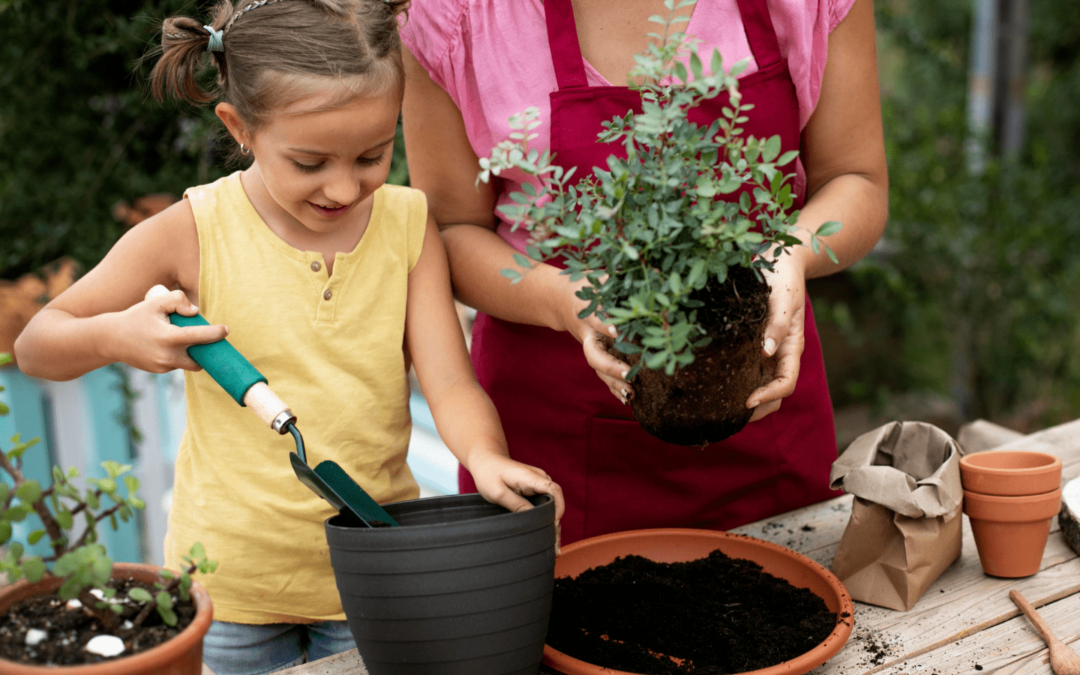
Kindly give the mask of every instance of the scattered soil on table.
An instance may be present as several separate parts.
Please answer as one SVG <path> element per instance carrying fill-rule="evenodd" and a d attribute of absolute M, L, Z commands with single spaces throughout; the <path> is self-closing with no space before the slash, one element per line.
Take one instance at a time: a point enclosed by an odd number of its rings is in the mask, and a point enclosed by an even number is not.
<path fill-rule="evenodd" d="M 752 561 L 731 558 L 716 550 L 706 558 L 682 563 L 658 563 L 639 556 L 626 556 L 604 566 L 593 568 L 574 578 L 557 578 L 547 644 L 563 653 L 598 666 L 648 675 L 722 675 L 747 672 L 779 664 L 813 649 L 831 633 L 839 620 L 818 595 L 766 573 Z"/>
<path fill-rule="evenodd" d="M 81 608 L 69 609 L 56 593 L 31 597 L 13 606 L 0 621 L 0 658 L 15 662 L 50 666 L 61 665 L 91 664 L 121 658 L 150 649 L 174 637 L 192 622 L 196 611 L 191 601 L 181 602 L 174 595 L 174 609 L 178 618 L 178 625 L 172 628 L 164 624 L 156 611 L 152 612 L 138 629 L 119 629 L 111 633 L 104 631 L 99 621 Z M 143 607 L 127 599 L 129 589 L 140 587 L 155 595 L 158 591 L 152 585 L 130 579 L 113 579 L 109 585 L 117 589 L 116 599 L 126 599 L 124 614 L 118 615 L 120 624 L 133 619 Z M 94 637 L 101 634 L 112 634 L 122 639 L 126 650 L 118 657 L 108 658 L 86 652 L 83 648 Z M 48 637 L 36 646 L 27 646 L 25 640 L 28 629 L 46 630 Z"/>

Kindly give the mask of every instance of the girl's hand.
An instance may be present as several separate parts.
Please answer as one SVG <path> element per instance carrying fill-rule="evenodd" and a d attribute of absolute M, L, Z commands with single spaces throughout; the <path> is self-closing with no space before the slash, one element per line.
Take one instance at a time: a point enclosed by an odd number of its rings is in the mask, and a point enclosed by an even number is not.
<path fill-rule="evenodd" d="M 533 505 L 524 497 L 540 494 L 550 494 L 555 502 L 556 546 L 557 553 L 560 528 L 560 522 L 565 510 L 565 504 L 561 488 L 548 474 L 539 468 L 518 462 L 500 453 L 495 452 L 479 453 L 470 453 L 469 470 L 480 494 L 487 500 L 515 512 L 531 509 Z"/>
<path fill-rule="evenodd" d="M 575 283 L 565 285 L 566 294 L 562 299 L 563 328 L 571 333 L 583 346 L 583 350 L 587 361 L 615 397 L 625 405 L 634 395 L 633 386 L 624 378 L 630 369 L 628 364 L 612 355 L 608 350 L 617 335 L 617 329 L 605 323 L 594 314 L 584 319 L 578 318 L 578 313 L 588 305 L 574 294 L 577 290 L 588 283 L 586 279 Z"/>
<path fill-rule="evenodd" d="M 186 352 L 188 346 L 220 341 L 228 335 L 228 328 L 222 325 L 178 327 L 171 324 L 168 315 L 175 312 L 185 316 L 195 316 L 199 309 L 191 303 L 182 291 L 177 290 L 153 297 L 148 293 L 147 299 L 117 314 L 118 329 L 115 333 L 116 338 L 114 359 L 152 373 L 164 373 L 178 368 L 191 371 L 198 371 L 202 369 Z"/>
<path fill-rule="evenodd" d="M 773 272 L 764 272 L 764 276 L 771 289 L 769 304 L 769 319 L 765 332 L 763 351 L 767 356 L 776 358 L 774 379 L 751 394 L 746 407 L 755 409 L 750 421 L 756 421 L 779 409 L 782 399 L 793 393 L 799 373 L 802 353 L 805 345 L 804 327 L 805 313 L 805 270 L 801 259 L 792 254 L 783 256 L 777 261 Z"/>

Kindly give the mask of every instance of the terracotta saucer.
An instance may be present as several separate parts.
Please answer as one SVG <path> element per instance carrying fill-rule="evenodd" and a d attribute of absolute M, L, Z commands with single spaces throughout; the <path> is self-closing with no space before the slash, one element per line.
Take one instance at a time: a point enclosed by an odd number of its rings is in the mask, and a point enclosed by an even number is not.
<path fill-rule="evenodd" d="M 841 650 L 852 632 L 854 609 L 850 596 L 839 580 L 827 569 L 806 557 L 789 549 L 747 536 L 718 531 L 673 528 L 629 531 L 600 536 L 579 541 L 564 547 L 555 567 L 555 577 L 574 577 L 590 568 L 610 563 L 620 556 L 635 554 L 661 563 L 682 562 L 706 557 L 711 551 L 718 550 L 731 557 L 751 560 L 761 565 L 765 572 L 784 579 L 794 586 L 808 589 L 823 599 L 827 607 L 839 616 L 846 613 L 846 617 L 839 619 L 832 633 L 816 647 L 798 657 L 771 667 L 748 672 L 742 675 L 802 675 L 820 666 Z M 637 675 L 600 667 L 569 656 L 546 645 L 544 649 L 544 663 L 566 675 Z"/>

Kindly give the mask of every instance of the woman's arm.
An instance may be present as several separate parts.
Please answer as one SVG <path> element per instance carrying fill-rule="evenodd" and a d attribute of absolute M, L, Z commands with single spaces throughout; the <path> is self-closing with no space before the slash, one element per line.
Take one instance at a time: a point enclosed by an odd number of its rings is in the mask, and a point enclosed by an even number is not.
<path fill-rule="evenodd" d="M 779 407 L 780 400 L 794 392 L 803 346 L 805 280 L 838 272 L 863 257 L 879 239 L 885 227 L 888 209 L 888 183 L 878 85 L 873 8 L 872 0 L 857 0 L 845 18 L 829 37 L 828 53 L 819 102 L 804 131 L 802 159 L 807 173 L 807 201 L 800 214 L 798 226 L 815 231 L 824 221 L 841 221 L 841 231 L 824 239 L 840 261 L 835 265 L 823 251 L 815 255 L 809 246 L 796 246 L 767 278 L 773 290 L 770 301 L 770 321 L 765 334 L 765 353 L 777 356 L 776 379 L 750 396 L 748 407 L 756 407 L 755 420 Z"/>
<path fill-rule="evenodd" d="M 814 255 L 807 246 L 799 250 L 808 279 L 834 273 L 856 262 L 868 253 L 883 233 L 888 213 L 888 174 L 884 147 L 876 55 L 873 0 L 856 0 L 846 17 L 830 35 L 827 60 L 818 104 L 804 131 L 803 160 L 807 175 L 807 202 L 800 215 L 799 226 L 812 229 L 829 220 L 841 221 L 842 231 L 824 240 L 838 256 L 839 264 L 834 264 L 823 254 Z"/>
<path fill-rule="evenodd" d="M 451 97 L 432 80 L 424 68 L 403 48 L 406 71 L 406 86 L 403 107 L 403 122 L 411 185 L 426 192 L 431 213 L 441 231 L 448 256 L 455 295 L 466 304 L 500 319 L 570 332 L 582 344 L 587 361 L 621 401 L 623 390 L 631 390 L 622 375 L 630 367 L 607 353 L 604 338 L 614 334 L 595 315 L 581 321 L 576 314 L 588 305 L 574 295 L 582 282 L 573 283 L 554 266 L 538 263 L 519 283 L 511 284 L 499 271 L 516 267 L 513 248 L 496 235 L 495 190 L 491 184 L 475 184 L 480 164 L 468 140 L 462 115 Z"/>
<path fill-rule="evenodd" d="M 186 353 L 186 346 L 223 339 L 228 330 L 223 326 L 177 328 L 169 323 L 167 316 L 174 311 L 191 317 L 199 311 L 189 299 L 198 295 L 199 252 L 194 217 L 186 199 L 134 227 L 117 242 L 100 264 L 40 311 L 29 323 L 15 343 L 15 355 L 21 371 L 28 375 L 55 380 L 69 380 L 111 363 L 122 362 L 154 373 L 179 368 L 198 371 L 199 367 Z M 165 296 L 144 302 L 144 294 L 155 284 L 182 289 Z"/>
<path fill-rule="evenodd" d="M 422 390 L 434 417 L 439 434 L 451 451 L 472 474 L 480 492 L 486 499 L 515 511 L 532 508 L 524 496 L 544 493 L 553 495 L 556 502 L 556 520 L 562 517 L 564 506 L 561 488 L 542 470 L 510 459 L 505 438 L 495 407 L 475 378 L 453 303 L 446 254 L 433 217 L 429 216 L 421 256 L 409 276 L 406 322 L 406 341 Z"/>

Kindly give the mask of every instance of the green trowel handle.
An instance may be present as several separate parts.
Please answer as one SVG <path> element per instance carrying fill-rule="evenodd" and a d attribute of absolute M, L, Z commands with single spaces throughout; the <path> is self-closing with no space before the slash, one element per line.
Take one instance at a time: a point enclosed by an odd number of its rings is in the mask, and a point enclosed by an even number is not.
<path fill-rule="evenodd" d="M 240 405 L 245 405 L 244 396 L 252 386 L 258 383 L 267 383 L 267 379 L 225 339 L 214 343 L 192 345 L 187 348 L 188 354 Z M 201 314 L 188 317 L 173 312 L 169 317 L 171 324 L 182 327 L 210 325 Z"/>
<path fill-rule="evenodd" d="M 213 343 L 192 345 L 187 348 L 188 353 L 240 406 L 249 406 L 265 422 L 280 433 L 287 433 L 283 426 L 290 420 L 295 421 L 295 417 L 269 387 L 267 379 L 225 339 Z M 200 314 L 190 317 L 173 313 L 168 316 L 172 324 L 181 327 L 210 325 Z M 152 288 L 147 294 L 147 299 L 170 293 L 165 287 L 159 285 Z"/>

